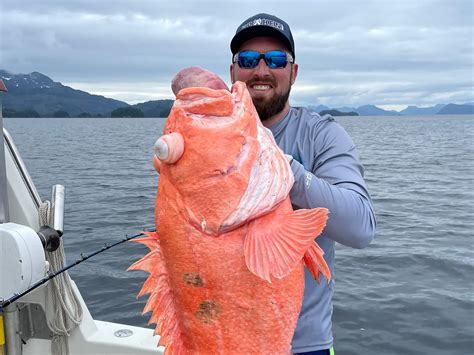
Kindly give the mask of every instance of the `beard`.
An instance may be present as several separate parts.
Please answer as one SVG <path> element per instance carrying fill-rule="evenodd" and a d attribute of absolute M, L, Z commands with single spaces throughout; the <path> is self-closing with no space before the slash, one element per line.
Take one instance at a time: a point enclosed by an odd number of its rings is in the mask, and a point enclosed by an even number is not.
<path fill-rule="evenodd" d="M 260 98 L 256 98 L 252 97 L 252 100 L 261 121 L 264 121 L 269 119 L 283 110 L 290 95 L 291 87 L 289 87 L 287 91 L 281 94 L 276 94 L 268 99 Z"/>
<path fill-rule="evenodd" d="M 253 103 L 256 109 L 261 121 L 265 121 L 279 113 L 284 109 L 287 101 L 290 96 L 290 88 L 287 89 L 289 90 L 281 94 L 276 94 L 269 99 L 259 98 L 252 98 Z"/>
<path fill-rule="evenodd" d="M 253 103 L 256 109 L 261 121 L 265 121 L 279 113 L 284 109 L 287 101 L 290 96 L 290 88 L 288 91 L 281 94 L 277 94 L 270 98 L 271 99 L 266 100 L 262 98 L 252 98 Z"/>

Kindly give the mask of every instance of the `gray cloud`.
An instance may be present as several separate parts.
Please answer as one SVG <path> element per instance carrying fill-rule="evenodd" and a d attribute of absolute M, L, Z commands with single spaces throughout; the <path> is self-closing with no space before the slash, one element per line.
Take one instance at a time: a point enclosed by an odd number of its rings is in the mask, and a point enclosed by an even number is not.
<path fill-rule="evenodd" d="M 237 26 L 246 18 L 258 12 L 268 12 L 284 18 L 291 26 L 294 34 L 300 73 L 291 97 L 294 104 L 360 105 L 371 103 L 381 105 L 429 105 L 437 103 L 473 101 L 472 87 L 473 49 L 472 1 L 438 1 L 299 1 L 295 2 L 281 1 L 175 1 L 171 2 L 153 1 L 24 1 L 3 0 L 0 17 L 1 41 L 0 67 L 15 72 L 39 71 L 57 80 L 81 89 L 132 102 L 172 96 L 169 83 L 176 72 L 186 66 L 199 65 L 216 72 L 228 82 L 228 70 L 230 62 L 229 42 Z"/>

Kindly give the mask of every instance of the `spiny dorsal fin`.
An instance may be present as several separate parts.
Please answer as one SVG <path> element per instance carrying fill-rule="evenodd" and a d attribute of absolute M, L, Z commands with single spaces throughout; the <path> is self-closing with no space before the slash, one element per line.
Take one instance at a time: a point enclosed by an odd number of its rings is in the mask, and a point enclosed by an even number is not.
<path fill-rule="evenodd" d="M 147 236 L 137 239 L 131 239 L 130 242 L 140 243 L 145 245 L 151 250 L 153 250 L 159 247 L 159 237 L 158 233 L 154 232 L 143 232 L 143 234 Z"/>
<path fill-rule="evenodd" d="M 150 294 L 145 306 L 143 313 L 152 312 L 149 323 L 157 323 L 154 334 L 160 334 L 159 346 L 166 346 L 165 354 L 183 354 L 185 348 L 179 320 L 173 295 L 170 287 L 168 274 L 159 243 L 158 233 L 152 232 L 147 232 L 144 238 L 132 240 L 132 241 L 144 244 L 150 249 L 150 252 L 129 267 L 128 270 L 143 270 L 150 274 L 144 284 L 138 295 Z"/>

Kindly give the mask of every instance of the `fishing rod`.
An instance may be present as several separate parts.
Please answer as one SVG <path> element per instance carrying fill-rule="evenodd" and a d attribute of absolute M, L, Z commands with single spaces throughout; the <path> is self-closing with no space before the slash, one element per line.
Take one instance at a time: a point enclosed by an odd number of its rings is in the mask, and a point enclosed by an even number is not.
<path fill-rule="evenodd" d="M 102 248 L 88 255 L 80 254 L 80 258 L 73 263 L 64 267 L 61 269 L 54 272 L 48 272 L 48 275 L 41 279 L 35 283 L 29 288 L 19 294 L 15 293 L 11 298 L 4 300 L 0 298 L 0 312 L 5 307 L 16 301 L 50 280 L 58 276 L 71 268 L 80 264 L 88 259 L 109 249 L 123 243 L 141 236 L 144 236 L 146 232 L 153 232 L 156 230 L 152 230 L 148 231 L 145 231 L 138 234 L 132 236 L 128 236 L 112 244 L 105 243 Z"/>

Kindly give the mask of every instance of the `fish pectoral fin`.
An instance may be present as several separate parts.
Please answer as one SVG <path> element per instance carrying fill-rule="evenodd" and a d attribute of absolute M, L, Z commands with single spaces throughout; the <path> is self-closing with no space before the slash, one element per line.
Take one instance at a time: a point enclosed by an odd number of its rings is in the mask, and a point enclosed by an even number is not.
<path fill-rule="evenodd" d="M 304 263 L 308 270 L 317 281 L 320 284 L 320 277 L 321 273 L 326 279 L 328 283 L 331 278 L 331 273 L 327 264 L 323 257 L 324 253 L 323 251 L 315 241 L 313 244 L 304 255 Z"/>
<path fill-rule="evenodd" d="M 249 223 L 248 230 L 244 243 L 244 252 L 246 264 L 249 270 L 256 275 L 271 283 L 271 275 L 275 278 L 280 279 L 289 274 L 303 259 L 304 255 L 314 246 L 314 240 L 322 231 L 326 224 L 328 214 L 328 210 L 324 208 L 318 208 L 316 209 L 304 209 L 293 211 L 289 214 L 281 215 L 274 214 L 253 220 Z M 311 251 L 307 259 L 311 261 L 318 255 L 316 251 Z M 316 268 L 315 263 L 309 263 Z"/>

